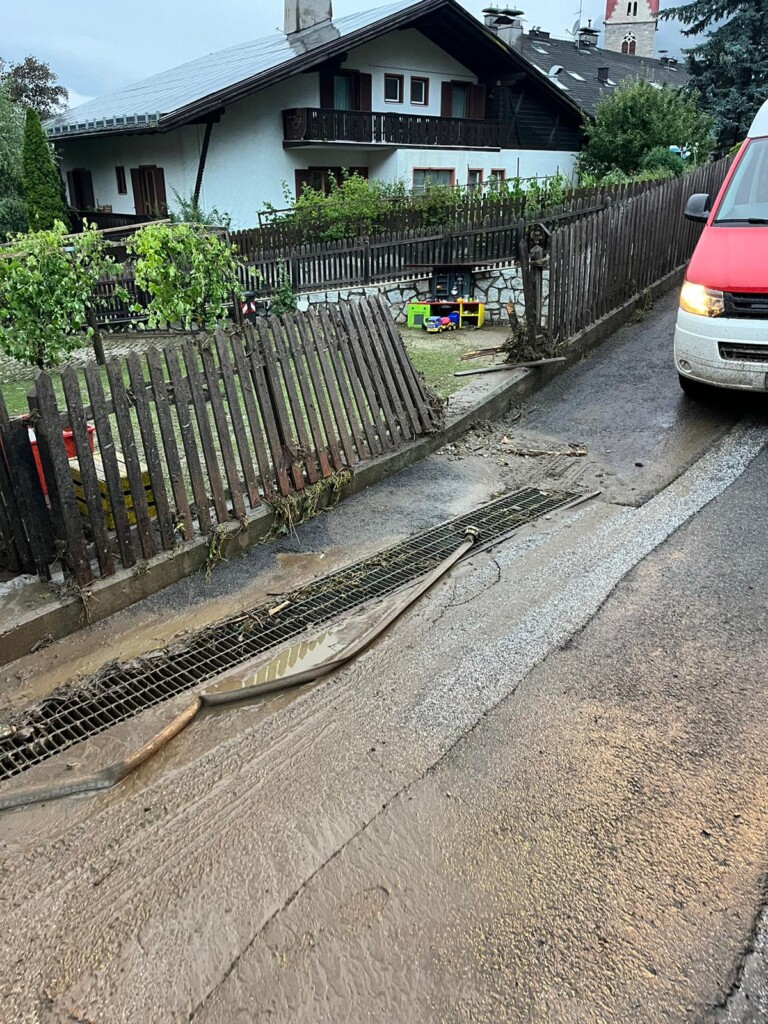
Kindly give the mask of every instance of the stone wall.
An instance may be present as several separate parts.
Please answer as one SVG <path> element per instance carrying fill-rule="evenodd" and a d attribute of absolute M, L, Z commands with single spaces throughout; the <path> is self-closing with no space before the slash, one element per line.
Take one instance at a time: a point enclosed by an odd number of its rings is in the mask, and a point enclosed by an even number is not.
<path fill-rule="evenodd" d="M 325 289 L 297 295 L 299 309 L 305 310 L 309 307 L 367 295 L 383 294 L 392 309 L 394 319 L 399 323 L 405 323 L 407 318 L 407 304 L 422 301 L 431 297 L 431 278 L 417 278 L 361 287 L 341 289 Z M 478 272 L 474 276 L 475 285 L 472 299 L 486 303 L 486 323 L 507 322 L 506 304 L 514 302 L 519 318 L 524 316 L 522 277 L 519 266 L 508 266 Z M 548 291 L 548 272 L 544 273 L 544 298 L 546 303 Z"/>

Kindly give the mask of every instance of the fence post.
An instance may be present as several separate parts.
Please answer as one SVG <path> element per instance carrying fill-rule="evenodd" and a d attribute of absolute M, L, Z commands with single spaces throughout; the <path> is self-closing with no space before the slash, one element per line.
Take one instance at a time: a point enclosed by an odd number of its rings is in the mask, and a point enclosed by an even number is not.
<path fill-rule="evenodd" d="M 370 284 L 370 240 L 367 236 L 363 238 L 363 284 L 366 285 Z"/>

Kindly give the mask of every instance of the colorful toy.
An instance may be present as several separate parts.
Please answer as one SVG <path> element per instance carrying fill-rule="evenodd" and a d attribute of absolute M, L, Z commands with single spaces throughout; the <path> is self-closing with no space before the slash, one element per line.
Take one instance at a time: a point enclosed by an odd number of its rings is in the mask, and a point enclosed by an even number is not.
<path fill-rule="evenodd" d="M 424 326 L 428 333 L 434 333 L 449 330 L 456 330 L 458 327 L 458 314 L 452 314 L 448 316 L 430 316 L 424 322 Z"/>

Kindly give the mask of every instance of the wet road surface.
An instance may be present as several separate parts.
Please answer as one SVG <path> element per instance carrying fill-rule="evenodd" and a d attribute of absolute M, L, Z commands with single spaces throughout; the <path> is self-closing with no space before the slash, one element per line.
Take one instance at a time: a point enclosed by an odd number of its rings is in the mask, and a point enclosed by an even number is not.
<path fill-rule="evenodd" d="M 759 916 L 766 859 L 765 781 L 765 570 L 766 421 L 759 401 L 696 406 L 679 393 L 670 360 L 672 305 L 669 300 L 534 398 L 521 416 L 489 427 L 301 529 L 281 551 L 313 557 L 335 548 L 346 562 L 526 482 L 604 490 L 601 499 L 542 522 L 461 566 L 356 663 L 297 698 L 207 715 L 109 794 L 6 814 L 0 820 L 4 933 L 0 1018 L 15 1021 L 414 1021 L 738 1021 L 741 969 Z M 207 588 L 195 578 L 17 668 L 14 698 L 115 653 L 125 630 L 133 653 L 173 628 L 174 616 L 196 617 L 274 588 L 274 551 L 263 549 L 223 567 Z M 509 457 L 501 442 L 506 435 L 516 442 L 586 443 L 585 459 Z"/>

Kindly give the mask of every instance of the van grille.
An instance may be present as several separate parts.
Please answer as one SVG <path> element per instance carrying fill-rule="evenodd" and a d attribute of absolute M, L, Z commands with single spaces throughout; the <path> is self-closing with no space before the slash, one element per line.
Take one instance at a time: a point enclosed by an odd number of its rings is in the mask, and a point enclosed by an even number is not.
<path fill-rule="evenodd" d="M 730 343 L 719 343 L 719 351 L 720 357 L 724 360 L 733 360 L 768 364 L 768 344 L 764 346 L 757 346 L 744 344 Z"/>
<path fill-rule="evenodd" d="M 761 318 L 768 319 L 768 294 L 760 293 L 738 293 L 724 292 L 725 316 L 739 318 Z"/>

